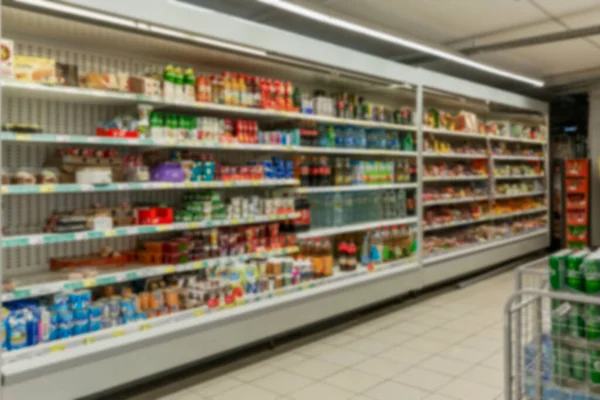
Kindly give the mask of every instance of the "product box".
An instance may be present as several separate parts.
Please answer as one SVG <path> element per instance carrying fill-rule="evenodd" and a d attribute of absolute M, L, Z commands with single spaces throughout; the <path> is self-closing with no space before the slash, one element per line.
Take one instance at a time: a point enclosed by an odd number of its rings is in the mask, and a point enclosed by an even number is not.
<path fill-rule="evenodd" d="M 14 79 L 14 41 L 5 39 L 0 39 L 1 54 L 0 63 L 0 78 Z"/>
<path fill-rule="evenodd" d="M 129 88 L 131 92 L 136 93 L 142 94 L 148 96 L 162 96 L 161 82 L 156 79 L 148 77 L 129 77 Z"/>
<path fill-rule="evenodd" d="M 37 57 L 23 56 L 14 56 L 14 73 L 17 80 L 29 82 L 34 82 L 52 84 L 56 84 L 56 64 L 54 59 Z"/>
<path fill-rule="evenodd" d="M 129 91 L 129 75 L 125 73 L 109 74 L 93 72 L 89 72 L 80 76 L 79 81 L 80 86 L 93 89 L 110 90 L 126 92 Z"/>
<path fill-rule="evenodd" d="M 75 65 L 66 64 L 62 63 L 56 63 L 57 84 L 64 86 L 78 86 L 79 84 L 78 67 Z"/>

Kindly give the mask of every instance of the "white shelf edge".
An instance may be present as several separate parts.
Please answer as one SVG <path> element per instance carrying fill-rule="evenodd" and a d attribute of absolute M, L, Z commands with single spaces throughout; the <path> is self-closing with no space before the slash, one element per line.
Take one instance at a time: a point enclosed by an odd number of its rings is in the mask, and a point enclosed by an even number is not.
<path fill-rule="evenodd" d="M 488 242 L 467 246 L 464 248 L 437 255 L 429 256 L 425 256 L 423 260 L 423 265 L 425 266 L 451 259 L 474 253 L 501 246 L 526 239 L 544 234 L 548 234 L 549 230 L 547 228 L 543 228 L 524 234 L 517 235 L 513 237 L 494 240 Z"/>
<path fill-rule="evenodd" d="M 498 220 L 507 219 L 514 217 L 529 215 L 548 211 L 548 208 L 544 207 L 540 208 L 539 208 L 531 210 L 522 211 L 504 214 L 495 215 L 490 219 L 494 220 Z"/>
<path fill-rule="evenodd" d="M 453 177 L 449 176 L 439 177 L 424 177 L 422 181 L 426 183 L 433 182 L 441 182 L 464 181 L 480 181 L 487 180 L 491 177 L 487 176 L 459 176 Z"/>
<path fill-rule="evenodd" d="M 118 182 L 102 185 L 82 184 L 51 184 L 29 185 L 3 185 L 1 189 L 2 195 L 44 194 L 61 193 L 85 193 L 119 191 L 169 190 L 236 188 L 294 186 L 299 185 L 299 181 L 295 179 L 267 179 L 265 180 L 231 181 L 193 182 Z"/>
<path fill-rule="evenodd" d="M 490 198 L 487 196 L 482 196 L 480 197 L 461 198 L 455 199 L 447 199 L 439 200 L 424 202 L 423 205 L 424 207 L 437 206 L 435 205 L 457 204 L 475 202 L 488 200 Z"/>
<path fill-rule="evenodd" d="M 539 140 L 522 138 L 505 137 L 501 136 L 490 135 L 486 136 L 492 140 L 503 141 L 520 143 L 535 144 L 543 145 L 548 144 L 546 143 L 548 142 Z"/>
<path fill-rule="evenodd" d="M 412 189 L 417 188 L 418 184 L 416 183 L 393 183 L 391 184 L 373 184 L 353 185 L 335 186 L 313 187 L 308 187 L 296 188 L 295 191 L 299 193 L 306 194 L 340 192 L 372 191 L 395 189 Z"/>
<path fill-rule="evenodd" d="M 390 129 L 416 131 L 416 126 L 374 121 L 339 118 L 332 116 L 309 114 L 294 112 L 226 105 L 211 103 L 206 103 L 182 101 L 168 101 L 161 97 L 152 97 L 126 92 L 115 92 L 84 88 L 60 86 L 53 86 L 14 81 L 3 81 L 1 86 L 8 89 L 34 91 L 61 96 L 69 96 L 87 98 L 96 98 L 105 100 L 112 100 L 116 102 L 147 103 L 155 105 L 170 106 L 182 109 L 191 109 L 236 114 L 259 117 L 271 117 L 288 118 L 326 123 L 367 127 L 376 127 Z"/>
<path fill-rule="evenodd" d="M 304 239 L 324 237 L 331 236 L 339 234 L 375 229 L 379 227 L 398 225 L 403 225 L 417 223 L 417 217 L 409 217 L 407 218 L 403 218 L 387 220 L 382 220 L 365 223 L 356 224 L 340 227 L 326 228 L 311 230 L 307 232 L 299 233 L 296 235 L 297 239 Z"/>
<path fill-rule="evenodd" d="M 540 179 L 545 178 L 545 174 L 538 174 L 534 175 L 524 175 L 520 176 L 508 175 L 495 175 L 493 176 L 495 180 L 511 180 L 532 179 Z"/>
<path fill-rule="evenodd" d="M 494 194 L 493 197 L 494 200 L 503 199 L 517 198 L 524 197 L 528 197 L 544 195 L 547 193 L 544 191 L 537 191 L 535 192 L 524 193 L 512 194 Z"/>
<path fill-rule="evenodd" d="M 493 155 L 491 156 L 492 160 L 509 161 L 539 161 L 544 160 L 545 156 L 537 156 L 505 155 Z"/>
<path fill-rule="evenodd" d="M 487 135 L 483 135 L 478 133 L 470 132 L 462 132 L 454 131 L 443 129 L 428 127 L 423 126 L 423 133 L 428 133 L 440 135 L 445 135 L 450 137 L 463 138 L 470 138 L 486 140 Z"/>
<path fill-rule="evenodd" d="M 422 157 L 433 158 L 438 158 L 461 159 L 487 159 L 489 155 L 485 154 L 472 154 L 450 153 L 442 153 L 428 152 L 424 152 Z"/>
<path fill-rule="evenodd" d="M 452 222 L 447 224 L 430 226 L 424 226 L 423 229 L 424 232 L 429 232 L 463 226 L 468 225 L 477 224 L 475 223 L 485 222 L 490 220 L 490 216 L 486 216 L 481 218 L 477 219 L 468 220 Z"/>

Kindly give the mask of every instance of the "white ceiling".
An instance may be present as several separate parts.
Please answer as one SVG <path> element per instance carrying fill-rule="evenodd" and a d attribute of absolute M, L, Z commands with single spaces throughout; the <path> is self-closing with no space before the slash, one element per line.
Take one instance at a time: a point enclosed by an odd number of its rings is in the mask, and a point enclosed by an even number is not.
<path fill-rule="evenodd" d="M 454 50 L 551 33 L 556 33 L 600 24 L 600 0 L 358 0 L 291 0 L 301 5 L 393 34 L 416 39 L 423 42 Z M 474 59 L 530 76 L 544 79 L 551 85 L 579 81 L 590 76 L 600 76 L 600 35 L 472 55 Z M 292 30 L 302 30 L 297 26 L 309 22 L 303 21 L 290 23 L 291 15 L 272 9 L 252 0 L 245 0 L 236 5 L 236 9 L 244 8 L 244 17 L 260 22 L 285 28 L 289 22 Z M 353 36 L 351 46 L 363 49 L 367 48 L 382 56 L 410 62 L 411 58 L 423 56 L 402 48 L 387 44 L 383 47 L 368 41 L 359 45 Z M 472 77 L 473 71 L 439 60 L 420 61 L 417 65 L 458 75 Z M 475 74 L 476 78 L 485 82 L 515 90 L 521 89 L 528 90 L 523 85 L 494 77 Z M 186 0 L 201 5 L 222 10 L 222 2 L 215 0 Z M 325 40 L 338 40 L 345 32 L 328 34 Z M 315 27 L 306 28 L 306 34 L 317 36 Z M 233 4 L 235 0 L 223 2 Z"/>

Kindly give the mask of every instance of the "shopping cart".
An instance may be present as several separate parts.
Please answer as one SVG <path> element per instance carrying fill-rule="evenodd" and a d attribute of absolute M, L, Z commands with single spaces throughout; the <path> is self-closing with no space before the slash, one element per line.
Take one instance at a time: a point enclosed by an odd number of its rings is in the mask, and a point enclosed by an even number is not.
<path fill-rule="evenodd" d="M 513 294 L 505 305 L 505 328 L 504 345 L 505 355 L 504 400 L 600 400 L 600 297 L 587 296 L 562 292 L 534 289 L 525 289 Z"/>
<path fill-rule="evenodd" d="M 515 271 L 515 280 L 516 278 L 515 287 L 517 292 L 526 289 L 532 289 L 547 290 L 549 287 L 548 256 L 546 256 L 527 263 L 518 267 Z"/>

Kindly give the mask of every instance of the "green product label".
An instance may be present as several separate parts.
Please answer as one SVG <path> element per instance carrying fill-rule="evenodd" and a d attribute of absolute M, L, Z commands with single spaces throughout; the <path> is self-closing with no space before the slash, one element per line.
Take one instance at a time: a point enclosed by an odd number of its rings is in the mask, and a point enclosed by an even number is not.
<path fill-rule="evenodd" d="M 580 381 L 584 381 L 585 379 L 587 367 L 587 356 L 584 350 L 577 348 L 573 348 L 571 353 L 572 363 L 572 378 Z"/>
<path fill-rule="evenodd" d="M 594 384 L 600 384 L 600 351 L 596 350 L 589 350 L 589 375 L 590 381 Z"/>
<path fill-rule="evenodd" d="M 567 285 L 571 288 L 579 292 L 583 291 L 583 273 L 581 269 L 581 265 L 584 259 L 578 258 L 569 258 L 567 264 Z"/>
<path fill-rule="evenodd" d="M 571 303 L 571 309 L 569 313 L 568 322 L 568 326 L 569 334 L 574 337 L 581 338 L 585 337 L 585 307 L 583 304 L 575 303 Z"/>
<path fill-rule="evenodd" d="M 600 260 L 595 259 L 586 259 L 583 264 L 583 268 L 585 281 L 585 292 L 588 294 L 594 294 L 600 292 Z"/>
<path fill-rule="evenodd" d="M 552 300 L 552 311 L 551 315 L 552 333 L 555 335 L 565 335 L 569 333 L 569 313 L 570 307 L 569 303 L 558 300 Z"/>
<path fill-rule="evenodd" d="M 555 256 L 549 258 L 550 274 L 550 282 L 552 290 L 562 290 L 565 284 L 565 278 L 566 272 L 565 261 L 563 257 Z"/>
<path fill-rule="evenodd" d="M 563 345 L 558 345 L 553 348 L 554 360 L 554 373 L 555 377 L 562 378 L 569 378 L 571 375 L 570 371 L 571 361 L 571 353 L 569 348 Z"/>
<path fill-rule="evenodd" d="M 596 340 L 600 339 L 600 306 L 588 305 L 586 308 L 585 323 L 587 334 L 587 338 L 591 340 Z"/>

